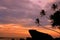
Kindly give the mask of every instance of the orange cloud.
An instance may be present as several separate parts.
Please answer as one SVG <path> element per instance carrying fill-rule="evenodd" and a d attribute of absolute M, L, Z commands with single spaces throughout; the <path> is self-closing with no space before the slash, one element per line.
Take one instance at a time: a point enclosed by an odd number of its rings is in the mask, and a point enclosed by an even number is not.
<path fill-rule="evenodd" d="M 28 31 L 29 29 L 33 29 L 41 32 L 49 34 L 54 37 L 59 37 L 60 35 L 57 33 L 53 31 L 45 29 L 41 27 L 24 27 L 23 25 L 15 24 L 0 24 L 0 37 L 31 37 Z M 60 32 L 60 30 L 56 29 L 56 30 Z"/>

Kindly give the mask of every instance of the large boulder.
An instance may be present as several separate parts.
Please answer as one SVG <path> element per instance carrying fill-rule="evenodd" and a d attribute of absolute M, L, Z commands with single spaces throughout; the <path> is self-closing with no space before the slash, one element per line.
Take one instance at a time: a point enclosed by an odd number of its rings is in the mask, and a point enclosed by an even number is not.
<path fill-rule="evenodd" d="M 45 33 L 39 32 L 35 30 L 29 30 L 30 35 L 31 35 L 33 40 L 53 40 L 53 37 Z"/>

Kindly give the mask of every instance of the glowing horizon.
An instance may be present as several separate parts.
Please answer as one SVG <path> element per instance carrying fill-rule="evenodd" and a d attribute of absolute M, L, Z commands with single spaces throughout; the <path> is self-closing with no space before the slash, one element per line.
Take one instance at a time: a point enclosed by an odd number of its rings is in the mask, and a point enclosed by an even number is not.
<path fill-rule="evenodd" d="M 60 36 L 60 34 L 57 33 L 53 31 L 46 29 L 45 29 L 42 27 L 34 27 L 36 26 L 32 27 L 25 27 L 19 24 L 7 24 L 9 25 L 6 24 L 2 25 L 4 24 L 0 24 L 0 34 L 1 36 L 0 37 L 31 37 L 28 31 L 28 30 L 33 29 L 31 30 L 36 30 L 41 32 L 46 33 L 50 35 L 55 38 Z M 56 31 L 60 32 L 60 30 L 56 29 L 54 30 L 58 30 Z"/>
<path fill-rule="evenodd" d="M 0 0 L 0 37 L 7 37 L 5 36 L 10 37 L 15 37 L 13 36 L 18 37 L 23 37 L 30 36 L 28 30 L 30 29 L 34 29 L 38 31 L 52 35 L 54 37 L 60 37 L 60 35 L 57 33 L 50 30 L 44 29 L 42 26 L 43 26 L 50 28 L 51 27 L 51 23 L 50 22 L 52 21 L 45 17 L 48 16 L 49 16 L 55 11 L 51 11 L 51 5 L 56 2 L 58 4 L 57 2 L 59 1 L 55 0 Z M 40 21 L 40 24 L 43 25 L 39 27 L 36 26 L 35 21 L 36 18 L 40 18 L 41 23 Z M 40 17 L 40 13 L 42 9 L 46 10 L 46 15 L 47 16 Z M 60 30 L 58 29 L 53 29 L 55 30 L 60 32 Z M 60 5 L 59 3 L 58 7 L 59 5 L 59 9 L 60 8 L 59 4 Z"/>

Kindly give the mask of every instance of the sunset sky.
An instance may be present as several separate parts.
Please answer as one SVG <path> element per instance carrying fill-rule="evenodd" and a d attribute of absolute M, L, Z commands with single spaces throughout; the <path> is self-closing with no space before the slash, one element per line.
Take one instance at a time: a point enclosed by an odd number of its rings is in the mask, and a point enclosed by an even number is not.
<path fill-rule="evenodd" d="M 57 33 L 50 30 L 48 30 L 41 27 L 43 26 L 49 28 L 51 28 L 51 24 L 49 19 L 48 19 L 51 14 L 53 14 L 54 11 L 51 9 L 51 5 L 54 3 L 56 3 L 58 5 L 58 9 L 60 9 L 60 0 L 0 0 L 0 35 L 4 37 L 15 37 L 13 36 L 17 37 L 21 37 L 30 36 L 28 32 L 29 29 L 35 29 L 41 32 L 47 33 L 53 36 L 54 37 L 60 37 L 60 35 Z M 40 21 L 42 22 L 40 22 L 42 26 L 38 27 L 36 26 L 35 21 L 36 18 L 40 18 Z M 40 17 L 40 12 L 43 8 L 46 12 L 46 15 L 42 17 Z M 58 29 L 53 29 L 55 30 L 59 32 L 60 32 L 60 30 Z M 46 18 L 47 15 L 48 18 Z"/>

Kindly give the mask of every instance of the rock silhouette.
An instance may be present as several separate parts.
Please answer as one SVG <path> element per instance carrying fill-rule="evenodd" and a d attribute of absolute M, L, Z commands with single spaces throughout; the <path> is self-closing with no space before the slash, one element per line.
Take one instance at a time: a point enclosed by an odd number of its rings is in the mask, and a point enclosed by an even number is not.
<path fill-rule="evenodd" d="M 56 38 L 53 40 L 60 40 L 60 38 Z"/>
<path fill-rule="evenodd" d="M 47 34 L 40 32 L 39 32 L 35 30 L 29 30 L 30 35 L 31 35 L 33 40 L 53 40 L 53 37 Z"/>

